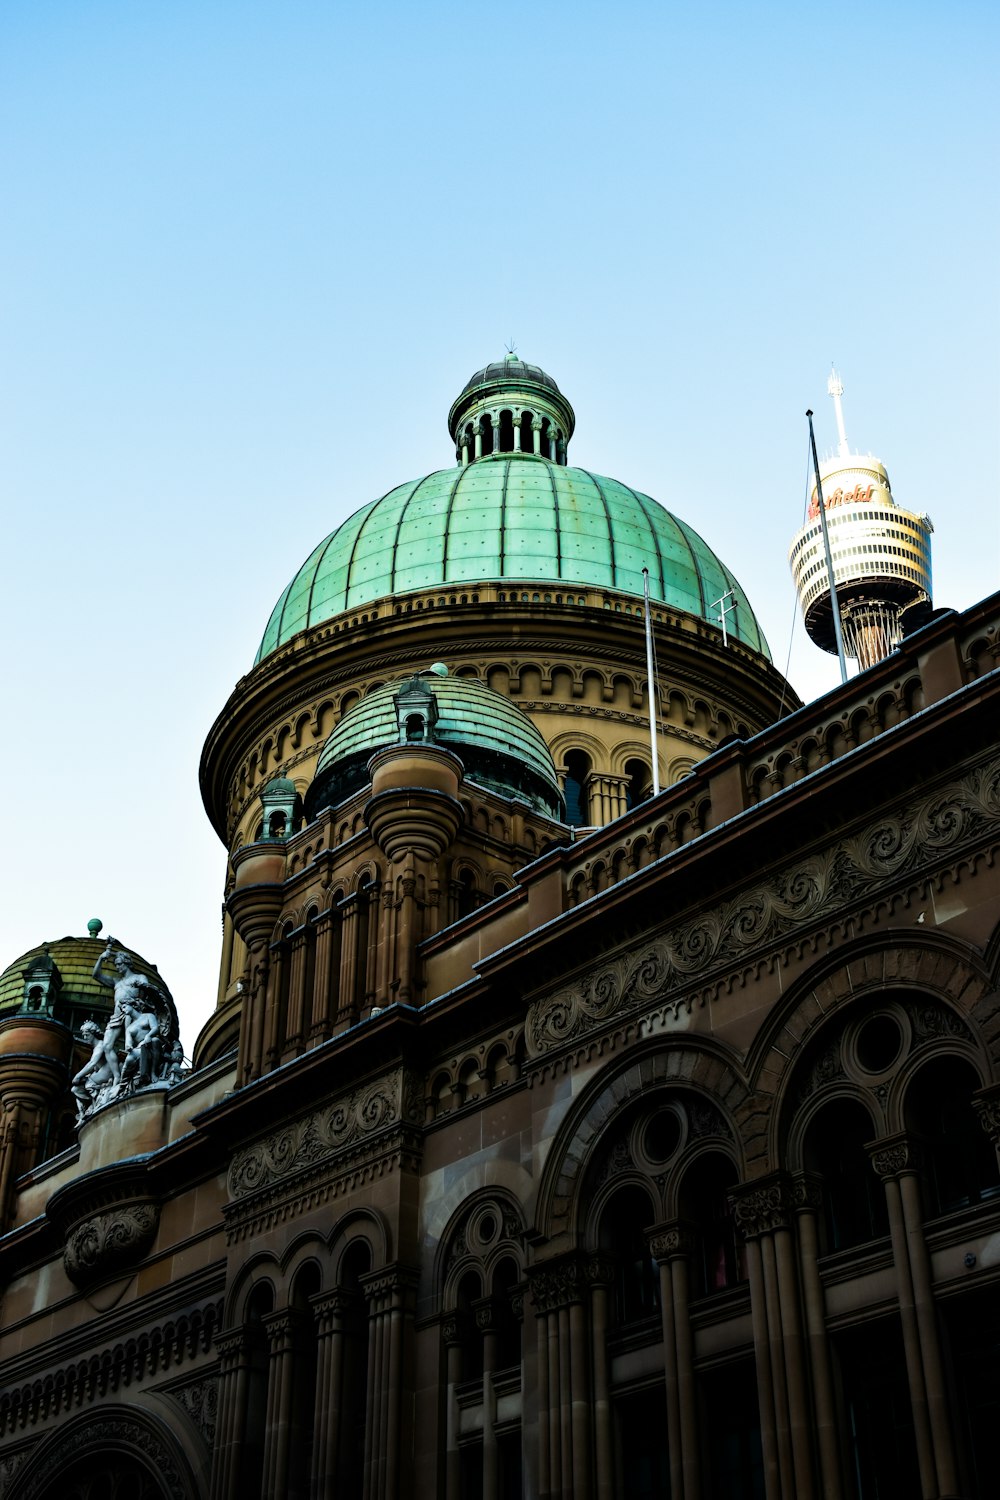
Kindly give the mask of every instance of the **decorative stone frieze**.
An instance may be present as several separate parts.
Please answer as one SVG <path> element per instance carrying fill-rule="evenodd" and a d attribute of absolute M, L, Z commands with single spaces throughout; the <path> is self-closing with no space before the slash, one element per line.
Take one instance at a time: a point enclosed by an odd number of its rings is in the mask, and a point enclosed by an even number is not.
<path fill-rule="evenodd" d="M 596 968 L 592 974 L 532 1003 L 525 1031 L 528 1057 L 538 1057 L 605 1025 L 617 1013 L 656 1005 L 688 983 L 703 985 L 711 975 L 760 955 L 795 932 L 844 914 L 845 907 L 867 899 L 919 868 L 933 868 L 942 857 L 952 857 L 988 834 L 995 837 L 1000 811 L 1000 758 L 996 758 L 932 794 L 905 804 L 896 815 L 884 816 L 856 836 L 830 844 L 809 857 L 788 865 L 734 900 L 706 912 Z"/>
<path fill-rule="evenodd" d="M 47 1377 L 14 1384 L 0 1392 L 0 1438 L 18 1427 L 29 1426 L 76 1409 L 98 1397 L 107 1397 L 213 1350 L 222 1353 L 230 1339 L 243 1340 L 242 1329 L 226 1335 L 218 1332 L 222 1316 L 222 1299 L 186 1311 L 98 1354 L 90 1351 L 48 1372 Z"/>
<path fill-rule="evenodd" d="M 234 1154 L 228 1177 L 230 1198 L 237 1201 L 328 1159 L 332 1159 L 347 1148 L 390 1127 L 402 1123 L 419 1124 L 423 1114 L 422 1091 L 419 1080 L 405 1068 L 398 1068 L 388 1075 L 368 1083 L 326 1107 L 288 1125 Z"/>
<path fill-rule="evenodd" d="M 787 1178 L 777 1174 L 758 1183 L 743 1184 L 729 1195 L 733 1206 L 735 1225 L 745 1240 L 756 1238 L 764 1234 L 789 1227 L 795 1204 L 793 1191 Z"/>

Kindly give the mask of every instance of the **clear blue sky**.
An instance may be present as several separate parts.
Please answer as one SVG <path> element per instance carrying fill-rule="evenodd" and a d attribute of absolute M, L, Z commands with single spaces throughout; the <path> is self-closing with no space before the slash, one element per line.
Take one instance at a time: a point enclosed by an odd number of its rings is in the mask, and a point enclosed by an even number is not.
<path fill-rule="evenodd" d="M 794 610 L 786 547 L 801 521 L 806 479 L 806 406 L 817 408 L 821 448 L 836 440 L 825 384 L 831 359 L 843 374 L 849 439 L 887 462 L 897 501 L 935 520 L 935 603 L 964 607 L 998 586 L 998 8 L 992 3 L 827 5 L 513 4 L 266 4 L 179 0 L 6 0 L 0 15 L 3 575 L 5 844 L 0 966 L 40 940 L 83 931 L 90 916 L 159 965 L 180 1006 L 188 1049 L 214 1002 L 225 857 L 201 809 L 196 770 L 204 733 L 254 653 L 276 595 L 318 539 L 358 506 L 399 482 L 452 461 L 445 414 L 460 385 L 510 339 L 556 377 L 578 411 L 572 460 L 645 489 L 693 524 L 739 574 L 784 668 Z M 806 698 L 834 685 L 837 666 L 808 643 L 797 623 L 789 676 Z"/>

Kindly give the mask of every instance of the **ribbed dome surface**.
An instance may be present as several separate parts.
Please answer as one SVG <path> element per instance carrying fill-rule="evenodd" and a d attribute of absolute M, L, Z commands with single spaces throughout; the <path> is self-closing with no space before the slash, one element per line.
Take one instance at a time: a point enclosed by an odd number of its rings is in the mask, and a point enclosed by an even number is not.
<path fill-rule="evenodd" d="M 550 811 L 562 810 L 562 798 L 553 761 L 542 735 L 529 718 L 506 697 L 473 679 L 427 672 L 419 675 L 436 700 L 437 718 L 432 731 L 433 742 L 454 751 L 464 762 L 471 778 L 491 786 L 509 796 L 521 795 Z M 382 685 L 350 709 L 331 734 L 318 759 L 315 782 L 319 784 L 340 768 L 353 768 L 353 772 L 338 783 L 342 794 L 363 783 L 366 763 L 376 750 L 401 742 L 394 699 L 408 679 L 403 678 Z"/>
<path fill-rule="evenodd" d="M 744 592 L 733 575 L 693 530 L 652 499 L 618 481 L 577 468 L 559 466 L 531 454 L 511 454 L 439 471 L 399 486 L 350 516 L 316 548 L 283 592 L 271 616 L 256 659 L 261 660 L 303 630 L 382 597 L 446 585 L 493 580 L 557 582 L 643 594 L 642 567 L 649 566 L 651 597 L 671 607 L 717 622 L 713 603 L 731 589 L 737 607 L 726 620 L 730 633 L 768 657 L 768 647 Z"/>
<path fill-rule="evenodd" d="M 555 380 L 539 366 L 525 362 L 517 358 L 509 358 L 504 360 L 491 363 L 476 372 L 463 387 L 462 395 L 480 386 L 499 381 L 522 383 L 527 382 L 545 387 L 559 393 L 559 388 Z"/>
<path fill-rule="evenodd" d="M 112 992 L 93 979 L 93 970 L 98 957 L 106 948 L 106 939 L 68 936 L 33 948 L 9 965 L 0 976 L 0 1014 L 17 1010 L 22 1004 L 24 993 L 23 971 L 36 959 L 47 953 L 58 968 L 62 983 L 60 994 L 63 1002 L 98 1013 L 109 1012 L 112 1004 Z M 162 988 L 163 982 L 155 968 L 138 955 L 134 954 L 137 969 Z M 105 970 L 110 973 L 110 964 Z"/>

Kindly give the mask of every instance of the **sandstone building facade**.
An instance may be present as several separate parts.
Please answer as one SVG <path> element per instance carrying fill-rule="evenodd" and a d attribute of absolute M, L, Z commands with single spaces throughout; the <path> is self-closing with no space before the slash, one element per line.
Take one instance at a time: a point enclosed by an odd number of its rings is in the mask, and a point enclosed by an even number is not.
<path fill-rule="evenodd" d="M 477 372 L 450 409 L 456 463 L 365 506 L 320 545 L 279 599 L 257 657 L 210 731 L 201 765 L 204 803 L 228 853 L 218 1004 L 180 1081 L 105 1092 L 74 1133 L 69 1080 L 82 1064 L 80 1017 L 109 1011 L 88 977 L 105 947 L 96 934 L 30 951 L 0 981 L 0 1286 L 0 1492 L 20 1500 L 129 1494 L 159 1500 L 277 1497 L 766 1500 L 991 1496 L 1000 1398 L 1000 749 L 1000 599 L 934 617 L 876 666 L 805 707 L 775 670 L 741 585 L 691 528 L 627 486 L 568 466 L 573 408 L 546 372 L 511 358 Z M 641 569 L 648 568 L 658 672 L 659 795 L 652 796 Z M 715 605 L 727 593 L 737 602 L 724 643 Z"/>

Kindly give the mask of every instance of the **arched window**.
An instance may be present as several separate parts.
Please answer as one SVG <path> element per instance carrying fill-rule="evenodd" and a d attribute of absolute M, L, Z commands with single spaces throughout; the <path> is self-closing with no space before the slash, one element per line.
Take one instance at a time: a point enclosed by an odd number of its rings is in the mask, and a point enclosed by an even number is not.
<path fill-rule="evenodd" d="M 504 1258 L 493 1271 L 491 1293 L 494 1303 L 497 1332 L 497 1348 L 496 1369 L 504 1370 L 521 1364 L 521 1322 L 514 1314 L 511 1298 L 512 1293 L 520 1279 L 517 1265 L 511 1258 Z"/>
<path fill-rule="evenodd" d="M 530 454 L 533 450 L 533 440 L 534 436 L 532 426 L 533 414 L 527 410 L 523 410 L 520 419 L 521 437 L 521 450 Z"/>
<path fill-rule="evenodd" d="M 923 1146 L 925 1158 L 924 1177 L 927 1215 L 932 1217 L 972 1205 L 1000 1192 L 1000 1180 L 994 1148 L 976 1118 L 970 1099 L 981 1083 L 971 1065 L 959 1058 L 940 1058 L 922 1069 L 911 1085 L 906 1104 L 907 1123 Z"/>
<path fill-rule="evenodd" d="M 292 1430 L 288 1447 L 289 1461 L 288 1492 L 289 1500 L 306 1500 L 310 1494 L 317 1378 L 317 1338 L 316 1325 L 309 1299 L 320 1291 L 320 1273 L 315 1263 L 307 1263 L 296 1276 L 292 1291 L 291 1306 L 296 1315 L 294 1330 L 294 1358 L 291 1365 L 292 1393 L 290 1407 Z"/>
<path fill-rule="evenodd" d="M 490 454 L 494 451 L 494 434 L 492 420 L 490 416 L 484 413 L 480 418 L 482 441 L 482 455 L 486 456 Z"/>
<path fill-rule="evenodd" d="M 514 448 L 514 424 L 512 412 L 508 410 L 502 410 L 499 415 L 499 436 L 498 451 L 503 452 L 512 452 Z"/>
<path fill-rule="evenodd" d="M 343 1324 L 344 1344 L 344 1360 L 340 1398 L 341 1415 L 337 1461 L 337 1483 L 334 1487 L 335 1493 L 347 1500 L 360 1500 L 363 1494 L 368 1360 L 368 1334 L 367 1311 L 360 1279 L 372 1269 L 371 1251 L 365 1240 L 356 1240 L 347 1251 L 340 1266 L 339 1288 L 348 1294 L 349 1300 Z"/>
<path fill-rule="evenodd" d="M 564 791 L 566 806 L 567 820 L 571 826 L 588 826 L 588 802 L 585 784 L 591 768 L 589 757 L 581 750 L 572 750 L 567 753 L 565 764 L 566 769 Z"/>
<path fill-rule="evenodd" d="M 458 876 L 457 903 L 457 915 L 460 919 L 470 914 L 477 908 L 477 897 L 474 873 L 468 869 L 463 869 Z"/>
<path fill-rule="evenodd" d="M 629 781 L 626 790 L 626 804 L 628 811 L 637 806 L 645 799 L 651 779 L 651 774 L 645 763 L 637 759 L 631 759 L 625 763 L 624 772 Z"/>
<path fill-rule="evenodd" d="M 831 1252 L 861 1244 L 889 1233 L 884 1191 L 870 1163 L 866 1145 L 875 1139 L 876 1131 L 867 1109 L 854 1100 L 836 1099 L 822 1108 L 808 1127 L 803 1154 L 806 1167 L 822 1176 L 826 1251 Z"/>
<path fill-rule="evenodd" d="M 414 713 L 407 716 L 405 723 L 405 735 L 407 743 L 422 742 L 425 737 L 425 720 L 421 714 Z"/>
<path fill-rule="evenodd" d="M 480 1277 L 477 1271 L 469 1271 L 462 1278 L 458 1286 L 456 1299 L 460 1320 L 461 1346 L 461 1381 L 481 1380 L 483 1372 L 483 1341 L 475 1320 L 473 1306 L 483 1295 Z"/>
<path fill-rule="evenodd" d="M 601 1217 L 599 1239 L 600 1247 L 611 1256 L 614 1272 L 614 1307 L 617 1324 L 623 1325 L 654 1316 L 659 1306 L 658 1273 L 647 1244 L 646 1232 L 654 1222 L 653 1208 L 648 1196 L 639 1186 L 629 1185 L 616 1192 L 606 1204 Z"/>
<path fill-rule="evenodd" d="M 692 1296 L 707 1296 L 738 1284 L 746 1276 L 742 1243 L 738 1241 L 728 1194 L 738 1181 L 736 1169 L 727 1157 L 714 1153 L 697 1158 L 685 1176 L 680 1191 L 680 1215 L 693 1226 L 697 1241 L 692 1263 Z"/>
<path fill-rule="evenodd" d="M 245 1317 L 245 1330 L 247 1365 L 243 1435 L 239 1458 L 240 1492 L 247 1495 L 259 1493 L 262 1479 L 264 1442 L 267 1406 L 268 1354 L 264 1318 L 273 1311 L 274 1299 L 270 1284 L 264 1283 L 255 1288 L 248 1301 Z"/>

